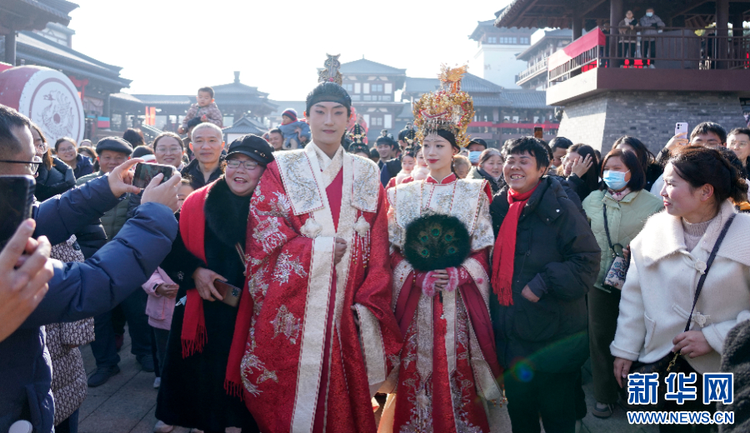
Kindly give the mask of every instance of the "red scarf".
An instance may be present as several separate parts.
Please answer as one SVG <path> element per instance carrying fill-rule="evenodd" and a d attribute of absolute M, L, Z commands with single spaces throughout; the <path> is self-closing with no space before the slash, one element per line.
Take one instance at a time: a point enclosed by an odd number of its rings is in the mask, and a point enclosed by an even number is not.
<path fill-rule="evenodd" d="M 513 305 L 512 290 L 512 280 L 514 269 L 514 259 L 516 246 L 517 226 L 524 207 L 535 190 L 538 185 L 526 193 L 521 194 L 511 189 L 508 190 L 507 199 L 510 206 L 501 226 L 495 245 L 492 266 L 493 270 L 492 281 L 492 286 L 495 293 L 498 297 L 500 305 L 507 306 Z"/>
<path fill-rule="evenodd" d="M 191 194 L 185 201 L 181 210 L 180 223 L 180 234 L 188 251 L 206 263 L 205 252 L 205 213 L 204 208 L 207 195 L 216 182 L 213 182 Z M 242 398 L 242 388 L 240 372 L 240 363 L 243 353 L 252 312 L 252 298 L 248 293 L 241 297 L 234 336 L 225 377 L 225 389 L 229 395 L 233 395 Z M 182 329 L 181 331 L 182 357 L 185 358 L 196 353 L 201 353 L 207 340 L 203 301 L 196 288 L 188 289 Z M 241 340 L 241 344 L 237 344 L 235 340 Z M 241 331 L 245 329 L 244 338 Z"/>

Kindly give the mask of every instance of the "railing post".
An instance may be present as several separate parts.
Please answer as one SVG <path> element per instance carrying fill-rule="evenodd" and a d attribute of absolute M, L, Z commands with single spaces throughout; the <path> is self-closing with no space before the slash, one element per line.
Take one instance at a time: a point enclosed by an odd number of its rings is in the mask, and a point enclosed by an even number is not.
<path fill-rule="evenodd" d="M 724 60 L 728 58 L 728 31 L 729 9 L 729 0 L 717 0 L 716 3 L 716 51 L 715 55 L 719 62 L 717 62 L 717 69 L 727 69 L 728 62 Z"/>
<path fill-rule="evenodd" d="M 618 25 L 623 16 L 623 5 L 622 0 L 610 0 L 610 40 L 608 45 L 609 53 L 605 53 L 605 57 L 609 58 L 610 67 L 618 67 L 621 62 L 619 58 L 616 60 L 611 60 L 616 57 L 619 57 L 617 48 L 619 31 Z"/>

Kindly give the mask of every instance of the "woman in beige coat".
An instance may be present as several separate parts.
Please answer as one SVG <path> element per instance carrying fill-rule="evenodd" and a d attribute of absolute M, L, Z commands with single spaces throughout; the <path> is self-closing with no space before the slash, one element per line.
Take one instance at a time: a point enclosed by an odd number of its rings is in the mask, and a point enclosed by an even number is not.
<path fill-rule="evenodd" d="M 614 374 L 622 387 L 633 362 L 652 363 L 679 351 L 685 361 L 679 371 L 687 374 L 697 372 L 698 400 L 679 405 L 668 400 L 662 410 L 714 410 L 714 405 L 702 405 L 702 373 L 719 371 L 724 339 L 730 329 L 739 322 L 750 318 L 750 214 L 737 214 L 732 202 L 746 199 L 747 185 L 736 170 L 716 150 L 690 145 L 671 158 L 664 171 L 665 183 L 661 192 L 666 211 L 651 217 L 642 231 L 631 243 L 631 263 L 622 292 L 616 335 L 610 349 L 615 358 Z M 698 281 L 721 231 L 731 215 L 735 216 L 719 249 L 696 304 L 689 331 L 683 332 L 691 310 Z"/>

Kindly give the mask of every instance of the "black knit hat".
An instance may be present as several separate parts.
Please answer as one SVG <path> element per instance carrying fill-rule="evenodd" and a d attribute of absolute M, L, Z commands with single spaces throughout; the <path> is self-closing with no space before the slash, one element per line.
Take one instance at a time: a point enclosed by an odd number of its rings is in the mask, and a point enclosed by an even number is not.
<path fill-rule="evenodd" d="M 227 154 L 226 158 L 229 159 L 235 154 L 243 154 L 258 162 L 261 166 L 265 167 L 274 160 L 273 152 L 274 150 L 270 144 L 261 137 L 253 134 L 249 134 L 238 138 L 232 142 L 227 150 Z"/>

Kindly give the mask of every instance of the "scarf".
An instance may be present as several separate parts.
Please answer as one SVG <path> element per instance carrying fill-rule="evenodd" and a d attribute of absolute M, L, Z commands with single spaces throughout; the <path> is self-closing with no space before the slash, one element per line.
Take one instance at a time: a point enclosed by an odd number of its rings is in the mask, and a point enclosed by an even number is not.
<path fill-rule="evenodd" d="M 514 258 L 516 246 L 517 226 L 524 207 L 533 193 L 537 189 L 538 183 L 533 189 L 526 193 L 521 194 L 511 189 L 508 190 L 507 199 L 510 206 L 508 211 L 501 225 L 499 233 L 495 245 L 492 268 L 493 270 L 492 281 L 493 290 L 498 297 L 500 305 L 507 306 L 513 305 L 512 290 L 512 280 L 514 269 Z"/>
<path fill-rule="evenodd" d="M 225 182 L 222 186 L 216 181 L 194 192 L 185 200 L 180 215 L 180 234 L 188 251 L 206 263 L 205 248 L 205 230 L 207 219 L 205 211 L 205 204 L 210 192 L 214 186 L 218 186 L 217 191 L 227 188 Z M 235 330 L 225 377 L 224 387 L 227 394 L 243 398 L 240 371 L 240 364 L 244 351 L 246 338 L 241 338 L 243 330 L 249 329 L 252 315 L 253 303 L 252 297 L 246 293 L 240 300 Z M 186 358 L 202 351 L 207 340 L 203 301 L 196 288 L 187 290 L 183 324 L 181 332 L 182 357 Z M 209 217 L 209 225 L 215 225 L 217 221 L 211 221 Z M 236 340 L 241 340 L 241 344 L 236 344 Z M 228 242 L 225 238 L 224 243 Z"/>
<path fill-rule="evenodd" d="M 618 202 L 620 201 L 632 191 L 630 189 L 626 187 L 626 188 L 620 191 L 615 191 L 611 189 L 607 190 L 610 195 L 614 200 Z"/>

